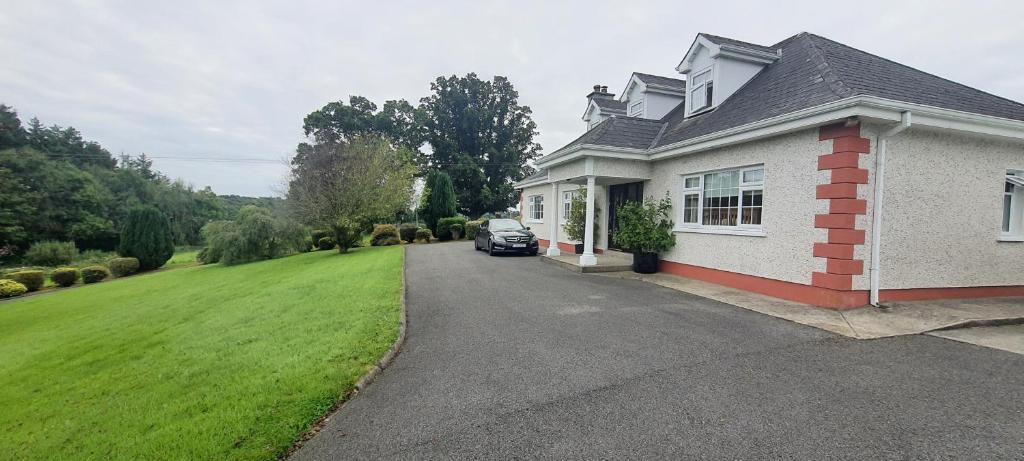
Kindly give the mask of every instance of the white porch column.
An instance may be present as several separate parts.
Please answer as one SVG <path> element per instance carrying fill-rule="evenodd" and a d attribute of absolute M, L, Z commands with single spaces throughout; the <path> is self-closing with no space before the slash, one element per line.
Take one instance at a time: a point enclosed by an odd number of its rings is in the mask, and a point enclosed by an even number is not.
<path fill-rule="evenodd" d="M 551 212 L 546 214 L 549 220 L 549 246 L 546 252 L 546 256 L 560 256 L 560 251 L 557 244 L 558 240 L 558 235 L 559 219 L 558 214 L 560 209 L 559 204 L 558 191 L 558 187 L 557 183 L 552 183 L 552 197 L 551 204 L 545 207 Z"/>
<path fill-rule="evenodd" d="M 595 199 L 595 187 L 596 177 L 590 174 L 587 178 L 586 201 L 586 213 L 584 245 L 584 252 L 579 258 L 579 266 L 593 266 L 597 264 L 597 259 L 594 253 L 594 239 Z"/>

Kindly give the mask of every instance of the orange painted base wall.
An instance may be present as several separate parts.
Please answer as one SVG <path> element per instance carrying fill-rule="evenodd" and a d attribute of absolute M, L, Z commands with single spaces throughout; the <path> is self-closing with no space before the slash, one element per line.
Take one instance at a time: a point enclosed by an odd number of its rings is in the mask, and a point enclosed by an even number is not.
<path fill-rule="evenodd" d="M 558 242 L 558 247 L 560 251 L 569 253 L 570 254 L 575 254 L 575 245 L 563 242 Z M 550 241 L 545 239 L 538 239 L 539 246 L 546 248 L 550 246 Z M 603 250 L 596 248 L 594 250 L 595 254 L 602 254 Z"/>
<path fill-rule="evenodd" d="M 852 309 L 869 304 L 869 292 L 861 290 L 853 291 L 842 291 L 765 278 L 663 260 L 659 264 L 659 270 L 663 272 L 745 290 L 792 301 L 840 310 Z M 966 287 L 881 290 L 879 294 L 880 302 L 943 299 L 1024 296 L 1024 286 L 1005 286 L 1003 287 Z"/>

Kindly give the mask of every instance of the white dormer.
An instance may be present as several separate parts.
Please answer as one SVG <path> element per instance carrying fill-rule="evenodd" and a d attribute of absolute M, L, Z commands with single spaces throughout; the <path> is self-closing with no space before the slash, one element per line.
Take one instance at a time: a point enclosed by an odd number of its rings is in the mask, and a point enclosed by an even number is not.
<path fill-rule="evenodd" d="M 686 108 L 686 117 L 714 109 L 763 69 L 767 65 L 778 59 L 778 51 L 774 51 L 770 48 L 706 34 L 699 34 L 676 69 L 680 73 L 687 75 Z"/>
<path fill-rule="evenodd" d="M 604 120 L 614 115 L 626 115 L 625 105 L 621 102 L 615 99 L 615 95 L 607 92 L 607 86 L 598 85 L 594 85 L 592 92 L 587 95 L 588 102 L 587 107 L 582 117 L 583 121 L 587 124 L 587 130 L 592 129 Z"/>
<path fill-rule="evenodd" d="M 686 84 L 684 80 L 639 73 L 634 72 L 626 86 L 620 101 L 624 104 L 626 115 L 630 117 L 636 117 L 650 119 L 660 119 L 677 106 L 684 100 Z"/>

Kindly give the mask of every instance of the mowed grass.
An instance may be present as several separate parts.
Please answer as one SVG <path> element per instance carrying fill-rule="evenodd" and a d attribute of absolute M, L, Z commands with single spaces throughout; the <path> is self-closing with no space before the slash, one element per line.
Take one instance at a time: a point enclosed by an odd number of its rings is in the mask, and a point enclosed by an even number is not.
<path fill-rule="evenodd" d="M 132 277 L 0 304 L 0 451 L 2 459 L 273 459 L 283 452 L 348 390 L 391 346 L 398 335 L 403 259 L 402 247 L 361 248 L 346 255 L 326 250 L 233 267 L 201 266 Z"/>

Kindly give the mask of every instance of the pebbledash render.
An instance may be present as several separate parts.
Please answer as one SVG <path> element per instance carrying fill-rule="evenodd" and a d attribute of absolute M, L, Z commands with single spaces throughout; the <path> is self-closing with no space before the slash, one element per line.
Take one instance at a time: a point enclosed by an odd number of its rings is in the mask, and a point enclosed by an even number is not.
<path fill-rule="evenodd" d="M 660 271 L 839 310 L 897 300 L 1002 296 L 1024 296 L 1024 106 L 804 32 L 769 47 L 700 33 L 676 68 L 685 80 L 634 73 L 619 99 L 598 84 L 588 98 L 585 135 L 537 161 L 538 173 L 518 183 L 522 221 L 536 232 L 549 256 L 574 251 L 575 243 L 585 243 L 580 265 L 596 264 L 603 250 L 615 249 L 613 212 L 626 200 L 671 198 L 677 246 L 661 255 Z M 591 192 L 598 229 L 594 240 L 571 242 L 562 228 L 573 194 L 582 187 Z"/>

